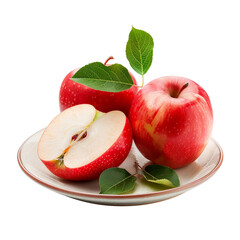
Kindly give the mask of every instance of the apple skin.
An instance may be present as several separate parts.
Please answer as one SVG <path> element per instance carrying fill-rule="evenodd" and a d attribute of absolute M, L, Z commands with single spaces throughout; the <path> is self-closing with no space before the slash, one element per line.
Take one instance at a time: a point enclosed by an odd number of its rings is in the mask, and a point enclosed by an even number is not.
<path fill-rule="evenodd" d="M 198 158 L 204 149 L 211 135 L 213 123 L 213 112 L 209 97 L 202 87 L 188 78 L 167 76 L 156 79 L 152 81 L 141 89 L 136 96 L 133 102 L 130 110 L 129 119 L 132 127 L 135 144 L 141 153 L 148 159 L 154 163 L 167 166 L 173 168 L 180 168 L 192 162 Z M 181 91 L 180 95 L 176 98 L 177 94 L 187 81 L 189 83 L 187 87 Z M 175 97 L 170 96 L 175 94 Z"/>
<path fill-rule="evenodd" d="M 69 73 L 64 79 L 62 83 L 60 89 L 59 98 L 60 112 L 72 106 L 80 104 L 90 104 L 94 106 L 98 111 L 104 112 L 108 112 L 114 110 L 119 110 L 125 113 L 126 116 L 128 116 L 131 104 L 135 96 L 138 91 L 138 87 L 136 85 L 136 81 L 133 75 L 130 73 L 131 76 L 135 85 L 129 89 L 119 92 L 109 92 L 97 90 L 91 88 L 82 84 L 75 82 L 71 79 L 74 74 L 79 70 L 77 68 Z"/>
<path fill-rule="evenodd" d="M 92 180 L 98 178 L 102 171 L 108 168 L 117 167 L 125 160 L 129 153 L 132 145 L 132 131 L 130 123 L 126 117 L 126 122 L 123 130 L 121 134 L 112 146 L 106 152 L 96 159 L 90 163 L 84 166 L 77 168 L 69 168 L 65 166 L 58 166 L 58 160 L 48 161 L 41 160 L 50 171 L 55 175 L 61 178 L 74 181 L 83 181 Z"/>

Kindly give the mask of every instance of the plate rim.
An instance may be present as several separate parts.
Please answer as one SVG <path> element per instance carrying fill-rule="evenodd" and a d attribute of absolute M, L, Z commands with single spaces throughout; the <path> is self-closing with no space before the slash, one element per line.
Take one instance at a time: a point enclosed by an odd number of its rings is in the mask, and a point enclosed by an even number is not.
<path fill-rule="evenodd" d="M 173 188 L 160 191 L 150 192 L 152 193 L 136 194 L 128 194 L 130 195 L 123 194 L 119 195 L 111 194 L 113 195 L 108 194 L 104 194 L 86 193 L 67 190 L 55 186 L 47 183 L 37 177 L 28 170 L 24 165 L 22 161 L 21 154 L 23 147 L 27 141 L 35 135 L 44 130 L 44 128 L 29 136 L 23 143 L 22 143 L 18 150 L 17 155 L 17 160 L 20 167 L 25 174 L 33 180 L 42 185 L 53 190 L 61 193 L 65 195 L 69 195 L 87 198 L 114 199 L 123 199 L 127 198 L 128 199 L 141 198 L 157 196 L 163 196 L 161 195 L 176 193 L 183 192 L 196 186 L 199 185 L 207 180 L 216 173 L 216 172 L 220 167 L 222 165 L 224 154 L 222 149 L 218 142 L 214 139 L 210 138 L 216 145 L 220 153 L 219 158 L 217 163 L 211 171 L 207 174 L 198 179 L 186 184 Z"/>

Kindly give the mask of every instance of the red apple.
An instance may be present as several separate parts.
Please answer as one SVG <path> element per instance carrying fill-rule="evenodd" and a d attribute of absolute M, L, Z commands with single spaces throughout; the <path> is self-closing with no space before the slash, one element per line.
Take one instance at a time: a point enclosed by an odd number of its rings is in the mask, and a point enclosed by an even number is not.
<path fill-rule="evenodd" d="M 129 117 L 132 127 L 135 144 L 143 155 L 154 163 L 168 166 L 172 168 L 180 168 L 192 162 L 199 157 L 208 142 L 212 130 L 213 122 L 213 113 L 209 97 L 202 87 L 193 81 L 182 77 L 162 77 L 152 81 L 141 89 L 137 94 L 131 106 Z"/>
<path fill-rule="evenodd" d="M 88 180 L 97 178 L 101 173 L 104 170 L 111 167 L 117 167 L 125 160 L 130 150 L 132 143 L 132 133 L 130 124 L 124 113 L 120 111 L 113 111 L 106 113 L 98 112 L 93 106 L 86 104 L 81 104 L 67 109 L 55 117 L 44 131 L 40 139 L 38 146 L 38 156 L 50 171 L 57 176 L 69 180 Z"/>
<path fill-rule="evenodd" d="M 91 88 L 82 84 L 80 84 L 71 80 L 72 76 L 76 73 L 78 69 L 75 69 L 68 74 L 64 79 L 61 86 L 59 96 L 60 110 L 62 111 L 72 106 L 79 104 L 90 104 L 94 106 L 98 110 L 104 112 L 115 110 L 119 110 L 124 112 L 128 116 L 131 104 L 138 90 L 137 86 L 134 86 L 137 84 L 134 76 L 130 73 L 131 76 L 135 85 L 129 89 L 119 92 L 109 92 L 97 90 Z M 104 64 L 107 65 L 108 60 L 113 58 L 110 57 Z"/>

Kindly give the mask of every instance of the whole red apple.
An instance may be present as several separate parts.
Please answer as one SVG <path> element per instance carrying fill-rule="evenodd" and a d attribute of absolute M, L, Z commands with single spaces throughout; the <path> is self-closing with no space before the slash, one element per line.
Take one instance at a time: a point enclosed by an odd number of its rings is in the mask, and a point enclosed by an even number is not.
<path fill-rule="evenodd" d="M 129 153 L 132 143 L 132 132 L 130 124 L 124 113 L 120 111 L 113 111 L 106 113 L 99 112 L 92 106 L 88 104 L 80 104 L 67 109 L 63 111 L 53 119 L 44 131 L 40 139 L 38 146 L 38 156 L 48 169 L 54 174 L 59 177 L 70 180 L 89 180 L 97 178 L 101 173 L 104 170 L 111 167 L 117 167 L 123 162 Z"/>
<path fill-rule="evenodd" d="M 71 80 L 72 76 L 76 73 L 78 69 L 75 69 L 68 74 L 64 79 L 61 85 L 59 96 L 59 102 L 61 111 L 78 104 L 90 104 L 94 106 L 98 110 L 102 112 L 108 112 L 114 110 L 119 110 L 123 112 L 128 116 L 131 104 L 138 90 L 137 86 L 134 86 L 137 84 L 134 76 L 130 73 L 131 76 L 135 85 L 129 89 L 119 92 L 109 92 L 97 90 L 91 88 L 82 84 L 75 82 Z M 111 56 L 104 64 L 107 65 L 108 60 L 113 58 Z"/>
<path fill-rule="evenodd" d="M 132 104 L 129 116 L 130 122 L 132 126 L 135 143 L 141 153 L 148 159 L 157 164 L 164 165 L 174 168 L 180 168 L 192 162 L 199 157 L 208 142 L 211 134 L 213 123 L 213 113 L 209 97 L 202 87 L 193 81 L 189 79 L 181 77 L 162 77 L 152 81 L 141 89 L 137 94 Z"/>

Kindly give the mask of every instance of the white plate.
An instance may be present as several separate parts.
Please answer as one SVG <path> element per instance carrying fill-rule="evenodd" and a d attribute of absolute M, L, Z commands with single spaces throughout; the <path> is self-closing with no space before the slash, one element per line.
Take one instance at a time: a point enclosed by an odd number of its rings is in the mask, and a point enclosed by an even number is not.
<path fill-rule="evenodd" d="M 220 167 L 223 160 L 223 152 L 220 146 L 215 140 L 211 139 L 204 151 L 196 161 L 185 167 L 176 170 L 180 180 L 181 185 L 179 187 L 165 190 L 155 184 L 150 185 L 145 183 L 144 179 L 138 179 L 135 189 L 131 194 L 121 195 L 111 195 L 99 194 L 99 189 L 98 180 L 83 182 L 74 182 L 61 179 L 52 174 L 39 159 L 37 155 L 37 145 L 43 130 L 40 130 L 25 141 L 19 149 L 18 154 L 18 161 L 21 168 L 27 175 L 40 184 L 66 196 L 93 203 L 112 205 L 134 205 L 152 203 L 168 199 L 183 193 L 192 188 L 202 183 L 211 177 Z M 131 173 L 136 173 L 136 161 L 142 166 L 150 162 L 142 156 L 138 151 L 134 145 L 128 157 L 120 167 L 126 168 Z"/>

